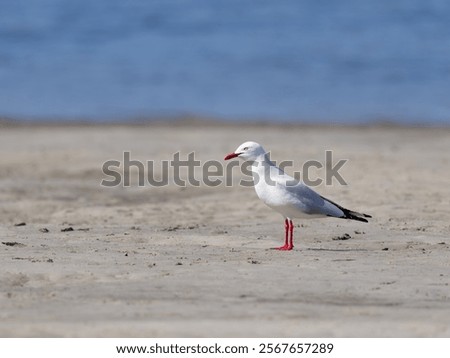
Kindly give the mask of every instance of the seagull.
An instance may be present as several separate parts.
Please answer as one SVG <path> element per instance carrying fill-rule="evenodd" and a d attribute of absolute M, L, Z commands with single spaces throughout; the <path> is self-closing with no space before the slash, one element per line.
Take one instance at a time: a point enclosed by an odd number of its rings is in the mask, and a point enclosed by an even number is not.
<path fill-rule="evenodd" d="M 251 168 L 252 172 L 255 191 L 260 199 L 268 206 L 278 212 L 284 217 L 285 237 L 285 245 L 274 249 L 285 251 L 289 251 L 293 249 L 293 233 L 294 229 L 293 218 L 321 217 L 331 217 L 368 222 L 366 218 L 372 218 L 369 215 L 349 210 L 328 199 L 325 198 L 306 185 L 302 182 L 286 174 L 272 162 L 270 160 L 267 153 L 261 145 L 255 142 L 248 141 L 242 144 L 234 152 L 227 155 L 223 160 L 228 160 L 236 158 L 252 162 Z"/>

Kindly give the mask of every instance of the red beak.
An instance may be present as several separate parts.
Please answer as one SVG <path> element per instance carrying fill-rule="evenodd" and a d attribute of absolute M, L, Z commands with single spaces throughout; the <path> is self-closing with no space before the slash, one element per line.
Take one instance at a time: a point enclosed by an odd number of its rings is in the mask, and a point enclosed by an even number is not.
<path fill-rule="evenodd" d="M 225 160 L 227 160 L 238 157 L 239 154 L 233 153 L 231 153 L 227 155 L 226 156 L 224 159 Z"/>

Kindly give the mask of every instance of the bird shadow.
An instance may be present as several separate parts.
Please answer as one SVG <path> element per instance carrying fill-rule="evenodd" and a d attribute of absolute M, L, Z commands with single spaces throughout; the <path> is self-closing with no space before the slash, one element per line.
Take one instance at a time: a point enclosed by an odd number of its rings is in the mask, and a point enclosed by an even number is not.
<path fill-rule="evenodd" d="M 340 252 L 362 252 L 369 251 L 366 249 L 339 249 L 321 248 L 308 248 L 305 250 L 312 251 L 323 251 Z"/>

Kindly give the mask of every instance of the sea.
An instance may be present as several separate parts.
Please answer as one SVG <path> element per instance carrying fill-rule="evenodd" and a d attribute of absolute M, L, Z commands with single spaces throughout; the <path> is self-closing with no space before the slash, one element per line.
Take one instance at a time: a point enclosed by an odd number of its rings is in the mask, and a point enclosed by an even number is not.
<path fill-rule="evenodd" d="M 450 125 L 450 0 L 119 0 L 0 0 L 0 117 L 38 121 L 51 119 L 100 121 L 188 117 L 213 118 L 228 121 L 256 120 L 319 123 L 338 123 L 349 124 L 385 121 L 403 124 Z"/>

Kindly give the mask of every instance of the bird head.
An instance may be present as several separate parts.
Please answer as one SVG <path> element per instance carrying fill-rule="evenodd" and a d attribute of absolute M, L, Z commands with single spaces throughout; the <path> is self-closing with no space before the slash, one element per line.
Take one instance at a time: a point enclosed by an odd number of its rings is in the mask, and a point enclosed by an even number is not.
<path fill-rule="evenodd" d="M 258 157 L 264 156 L 266 153 L 263 147 L 259 143 L 249 141 L 242 144 L 232 153 L 228 154 L 224 159 L 227 160 L 238 157 L 246 161 L 254 161 L 258 159 Z"/>

